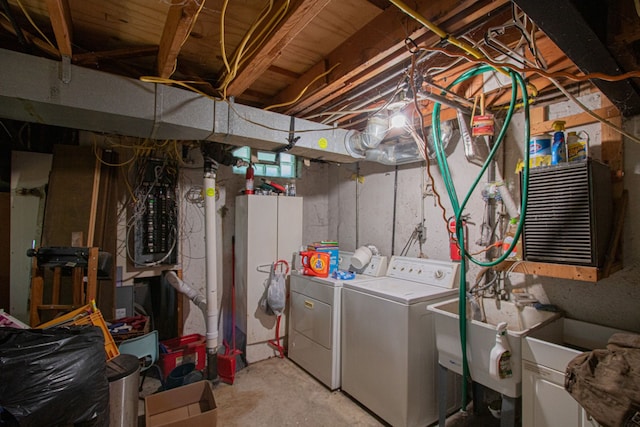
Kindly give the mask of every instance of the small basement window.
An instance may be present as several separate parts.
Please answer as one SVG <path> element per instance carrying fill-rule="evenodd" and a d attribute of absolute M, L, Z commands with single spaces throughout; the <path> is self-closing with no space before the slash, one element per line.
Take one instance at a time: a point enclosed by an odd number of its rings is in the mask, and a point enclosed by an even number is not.
<path fill-rule="evenodd" d="M 257 162 L 253 163 L 255 176 L 262 176 L 276 178 L 296 178 L 296 156 L 286 153 L 278 153 L 263 151 L 256 151 Z M 251 147 L 245 146 L 237 149 L 232 152 L 233 156 L 247 162 L 251 162 Z M 234 174 L 245 174 L 248 166 L 235 166 L 232 168 Z"/>

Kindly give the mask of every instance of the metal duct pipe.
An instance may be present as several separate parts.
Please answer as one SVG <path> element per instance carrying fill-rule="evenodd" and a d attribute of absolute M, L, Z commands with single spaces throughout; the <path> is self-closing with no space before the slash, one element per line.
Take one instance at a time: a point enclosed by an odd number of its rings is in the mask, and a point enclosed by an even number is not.
<path fill-rule="evenodd" d="M 7 50 L 0 48 L 0 117 L 76 129 L 143 138 L 212 141 L 239 146 L 246 145 L 263 150 L 273 150 L 287 145 L 291 117 L 253 107 L 215 100 L 184 89 L 127 78 L 70 64 L 65 69 L 61 62 Z M 301 136 L 290 154 L 343 163 L 356 162 L 344 148 L 344 140 L 347 130 L 301 119 L 295 119 L 295 136 Z M 72 78 L 64 83 L 59 76 L 64 69 Z"/>

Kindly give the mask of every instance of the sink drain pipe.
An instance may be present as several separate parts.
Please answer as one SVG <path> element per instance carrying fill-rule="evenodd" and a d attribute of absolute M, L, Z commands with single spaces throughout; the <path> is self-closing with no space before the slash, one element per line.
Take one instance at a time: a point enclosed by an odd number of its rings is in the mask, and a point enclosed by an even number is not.
<path fill-rule="evenodd" d="M 459 201 L 449 168 L 447 159 L 441 139 L 440 122 L 440 103 L 435 103 L 432 115 L 432 131 L 438 165 L 450 200 L 455 214 L 456 224 L 456 235 L 460 243 L 461 261 L 459 291 L 459 327 L 463 375 L 461 400 L 462 404 L 461 411 L 466 411 L 467 403 L 467 388 L 470 377 L 467 356 L 466 281 L 466 269 L 467 257 L 476 264 L 485 267 L 494 266 L 504 261 L 510 254 L 520 236 L 526 213 L 526 203 L 528 191 L 529 167 L 529 150 L 528 146 L 530 137 L 529 116 L 529 103 L 526 83 L 521 75 L 506 68 L 497 71 L 503 72 L 508 72 L 512 80 L 512 90 L 510 104 L 503 124 L 491 150 L 478 175 L 461 203 Z M 471 196 L 485 172 L 491 163 L 504 139 L 509 124 L 516 106 L 518 87 L 521 91 L 525 117 L 524 138 L 524 162 L 520 221 L 517 228 L 512 244 L 498 259 L 488 262 L 483 262 L 475 259 L 465 251 L 465 238 L 462 218 L 464 210 Z M 484 73 L 496 71 L 494 67 L 485 65 L 468 70 L 447 87 L 447 91 L 456 85 L 468 79 Z"/>

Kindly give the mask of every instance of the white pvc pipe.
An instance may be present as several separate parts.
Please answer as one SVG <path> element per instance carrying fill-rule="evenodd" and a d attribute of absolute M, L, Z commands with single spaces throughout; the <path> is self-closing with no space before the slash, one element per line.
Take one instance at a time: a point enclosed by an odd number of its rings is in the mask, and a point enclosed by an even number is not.
<path fill-rule="evenodd" d="M 174 271 L 169 271 L 165 276 L 168 282 L 179 292 L 185 295 L 197 305 L 203 312 L 206 316 L 207 310 L 207 303 L 205 297 L 201 294 L 195 289 L 180 279 Z"/>
<path fill-rule="evenodd" d="M 204 177 L 205 219 L 205 250 L 206 272 L 206 300 L 207 304 L 206 317 L 206 346 L 208 354 L 213 354 L 217 353 L 218 342 L 217 317 L 217 265 L 216 242 L 216 217 L 215 194 L 215 181 L 216 173 L 212 170 L 205 170 Z"/>
<path fill-rule="evenodd" d="M 509 216 L 512 218 L 519 216 L 519 208 L 507 186 L 507 185 L 503 178 L 499 168 L 496 168 L 496 180 L 503 183 L 503 185 L 498 185 L 497 189 L 500 194 L 501 198 Z"/>

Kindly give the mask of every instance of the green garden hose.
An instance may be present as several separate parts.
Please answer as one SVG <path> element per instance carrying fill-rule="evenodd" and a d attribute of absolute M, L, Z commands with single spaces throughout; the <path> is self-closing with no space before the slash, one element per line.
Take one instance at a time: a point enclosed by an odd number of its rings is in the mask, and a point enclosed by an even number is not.
<path fill-rule="evenodd" d="M 459 294 L 459 327 L 462 356 L 462 369 L 463 373 L 462 392 L 462 411 L 466 411 L 467 403 L 467 382 L 469 378 L 469 370 L 467 356 L 466 280 L 466 261 L 467 257 L 475 264 L 485 267 L 494 266 L 504 261 L 509 255 L 520 237 L 526 213 L 526 203 L 528 192 L 529 168 L 529 150 L 528 146 L 530 137 L 529 116 L 529 104 L 526 83 L 521 75 L 505 68 L 512 80 L 512 91 L 510 103 L 504 122 L 489 154 L 478 175 L 460 204 L 450 172 L 448 163 L 441 139 L 440 122 L 440 103 L 435 103 L 432 116 L 432 131 L 438 166 L 442 175 L 455 215 L 456 223 L 456 235 L 459 243 L 461 256 Z M 525 118 L 524 143 L 524 163 L 522 183 L 521 211 L 520 220 L 513 241 L 506 252 L 495 261 L 485 262 L 478 261 L 465 251 L 464 233 L 462 225 L 463 212 L 471 196 L 502 143 L 516 106 L 518 87 L 521 92 Z M 448 86 L 446 90 L 468 79 L 487 72 L 497 71 L 491 66 L 480 66 L 469 70 L 464 73 Z"/>

